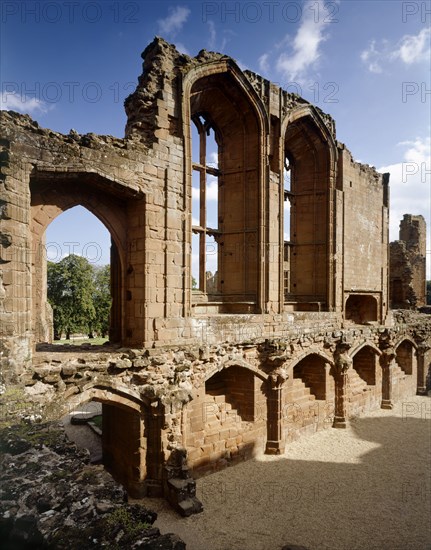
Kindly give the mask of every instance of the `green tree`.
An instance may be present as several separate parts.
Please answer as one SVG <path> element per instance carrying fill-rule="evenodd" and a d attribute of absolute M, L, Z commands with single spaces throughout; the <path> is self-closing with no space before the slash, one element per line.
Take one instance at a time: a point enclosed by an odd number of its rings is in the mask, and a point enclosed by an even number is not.
<path fill-rule="evenodd" d="M 94 291 L 93 300 L 95 311 L 95 317 L 93 325 L 90 328 L 90 335 L 94 329 L 103 337 L 107 336 L 109 329 L 109 319 L 112 300 L 111 301 L 110 280 L 110 265 L 103 266 L 93 266 L 94 276 Z"/>
<path fill-rule="evenodd" d="M 85 258 L 71 254 L 57 263 L 49 262 L 47 268 L 48 290 L 48 300 L 53 309 L 54 327 L 54 339 L 60 339 L 62 333 L 66 332 L 66 339 L 75 332 L 87 331 L 89 326 L 93 321 L 96 315 L 94 304 L 94 279 L 92 266 Z"/>
<path fill-rule="evenodd" d="M 426 296 L 427 300 L 426 300 L 428 305 L 431 305 L 431 280 L 428 280 L 426 284 L 426 292 L 427 290 Z"/>

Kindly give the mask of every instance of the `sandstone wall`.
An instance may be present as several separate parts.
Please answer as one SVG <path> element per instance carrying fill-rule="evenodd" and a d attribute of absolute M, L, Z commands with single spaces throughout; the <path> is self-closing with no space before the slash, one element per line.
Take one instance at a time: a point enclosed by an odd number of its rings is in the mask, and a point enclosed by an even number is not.
<path fill-rule="evenodd" d="M 390 293 L 391 307 L 398 308 L 418 308 L 426 305 L 426 225 L 423 217 L 405 214 L 400 223 L 400 231 L 399 240 L 390 243 Z"/>

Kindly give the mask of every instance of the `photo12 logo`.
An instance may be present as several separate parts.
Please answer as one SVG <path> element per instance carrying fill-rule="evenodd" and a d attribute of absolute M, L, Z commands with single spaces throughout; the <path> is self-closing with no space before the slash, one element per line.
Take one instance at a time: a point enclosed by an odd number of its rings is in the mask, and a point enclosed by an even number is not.
<path fill-rule="evenodd" d="M 56 82 L 52 81 L 43 83 L 41 82 L 16 82 L 6 81 L 2 83 L 1 98 L 2 107 L 8 109 L 11 104 L 15 108 L 19 102 L 24 107 L 27 102 L 37 101 L 40 104 L 49 106 L 62 101 L 65 101 L 71 104 L 79 101 L 83 101 L 87 103 L 96 103 L 106 98 L 113 100 L 113 103 L 119 103 L 122 99 L 124 95 L 128 95 L 135 90 L 136 84 L 132 82 L 121 83 L 119 82 L 108 83 L 103 85 L 94 81 L 85 82 L 71 81 Z"/>
<path fill-rule="evenodd" d="M 431 18 L 431 5 L 429 1 L 427 3 L 426 1 L 416 2 L 409 1 L 401 3 L 402 22 L 407 23 L 413 19 L 417 20 L 418 18 L 423 23 L 429 22 Z"/>
<path fill-rule="evenodd" d="M 427 84 L 424 82 L 402 82 L 402 102 L 405 103 L 409 102 L 413 98 L 418 100 L 422 103 L 426 103 L 429 99 L 431 95 L 431 89 L 427 88 Z"/>
<path fill-rule="evenodd" d="M 50 242 L 45 245 L 45 251 L 47 260 L 53 262 L 57 262 L 66 257 L 73 254 L 81 256 L 88 260 L 89 263 L 97 263 L 101 260 L 103 253 L 102 247 L 97 242 L 90 242 L 82 244 L 78 242 L 66 242 L 62 243 L 54 242 Z"/>
<path fill-rule="evenodd" d="M 13 20 L 17 20 L 22 23 L 42 23 L 55 24 L 61 22 L 71 24 L 84 22 L 94 24 L 103 20 L 107 20 L 114 23 L 135 23 L 139 22 L 138 16 L 140 9 L 143 5 L 138 2 L 96 2 L 66 1 L 62 2 L 52 1 L 41 1 L 37 2 L 27 1 L 7 1 L 0 3 L 1 17 L 2 23 L 7 23 Z"/>
<path fill-rule="evenodd" d="M 302 18 L 311 16 L 315 23 L 323 22 L 326 23 L 338 23 L 337 15 L 339 11 L 339 7 L 337 2 L 327 2 L 323 3 L 318 1 L 303 3 L 305 2 L 275 2 L 270 1 L 266 2 L 202 2 L 202 21 L 205 23 L 211 20 L 218 19 L 221 23 L 232 22 L 239 23 L 243 22 L 248 23 L 257 23 L 263 21 L 271 23 L 281 20 L 288 23 L 298 23 Z"/>

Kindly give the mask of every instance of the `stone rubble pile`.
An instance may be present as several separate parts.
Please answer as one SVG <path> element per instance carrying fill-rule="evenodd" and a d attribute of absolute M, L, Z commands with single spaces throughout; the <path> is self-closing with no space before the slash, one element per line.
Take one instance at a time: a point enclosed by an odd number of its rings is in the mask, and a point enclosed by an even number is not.
<path fill-rule="evenodd" d="M 1 429 L 0 437 L 0 545 L 7 548 L 80 549 L 107 547 L 112 550 L 117 548 L 175 550 L 184 550 L 187 546 L 174 534 L 161 535 L 158 528 L 152 527 L 158 515 L 138 504 L 127 504 L 126 491 L 100 466 L 89 465 L 89 451 L 79 449 L 68 440 L 61 425 L 52 423 L 42 424 L 23 424 Z"/>

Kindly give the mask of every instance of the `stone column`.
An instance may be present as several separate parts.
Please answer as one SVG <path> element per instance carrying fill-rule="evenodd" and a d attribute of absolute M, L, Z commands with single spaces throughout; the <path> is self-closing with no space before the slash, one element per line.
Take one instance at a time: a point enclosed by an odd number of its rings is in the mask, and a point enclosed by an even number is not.
<path fill-rule="evenodd" d="M 392 395 L 392 367 L 394 363 L 396 355 L 395 349 L 391 346 L 389 346 L 384 349 L 382 354 L 380 358 L 382 369 L 382 396 L 381 409 L 393 409 L 394 405 Z"/>
<path fill-rule="evenodd" d="M 427 361 L 429 357 L 429 353 L 430 347 L 427 343 L 423 342 L 418 346 L 417 355 L 417 395 L 427 395 L 426 379 L 427 375 Z"/>
<path fill-rule="evenodd" d="M 339 343 L 334 353 L 335 363 L 334 367 L 335 375 L 335 411 L 333 425 L 334 428 L 346 428 L 348 424 L 348 397 L 347 393 L 348 387 L 348 369 L 352 366 L 353 360 L 347 353 L 351 346 L 347 343 Z"/>
<path fill-rule="evenodd" d="M 111 239 L 111 255 L 110 259 L 111 261 L 110 282 L 112 302 L 110 313 L 109 341 L 115 343 L 120 343 L 122 340 L 122 315 L 121 308 L 122 310 L 121 298 L 123 290 L 122 288 L 121 273 L 121 262 L 117 247 L 113 239 Z"/>
<path fill-rule="evenodd" d="M 150 497 L 159 497 L 163 496 L 163 470 L 164 462 L 161 437 L 164 423 L 165 423 L 165 413 L 163 405 L 158 400 L 152 402 L 145 412 L 145 425 L 147 450 L 146 455 L 146 477 L 145 481 L 146 487 L 146 495 Z"/>
<path fill-rule="evenodd" d="M 284 368 L 279 368 L 268 377 L 269 387 L 267 397 L 267 409 L 268 413 L 267 424 L 267 439 L 265 453 L 277 455 L 284 453 L 285 447 L 283 424 L 282 420 L 283 410 L 282 404 L 283 390 L 284 383 L 288 377 L 287 372 Z"/>

